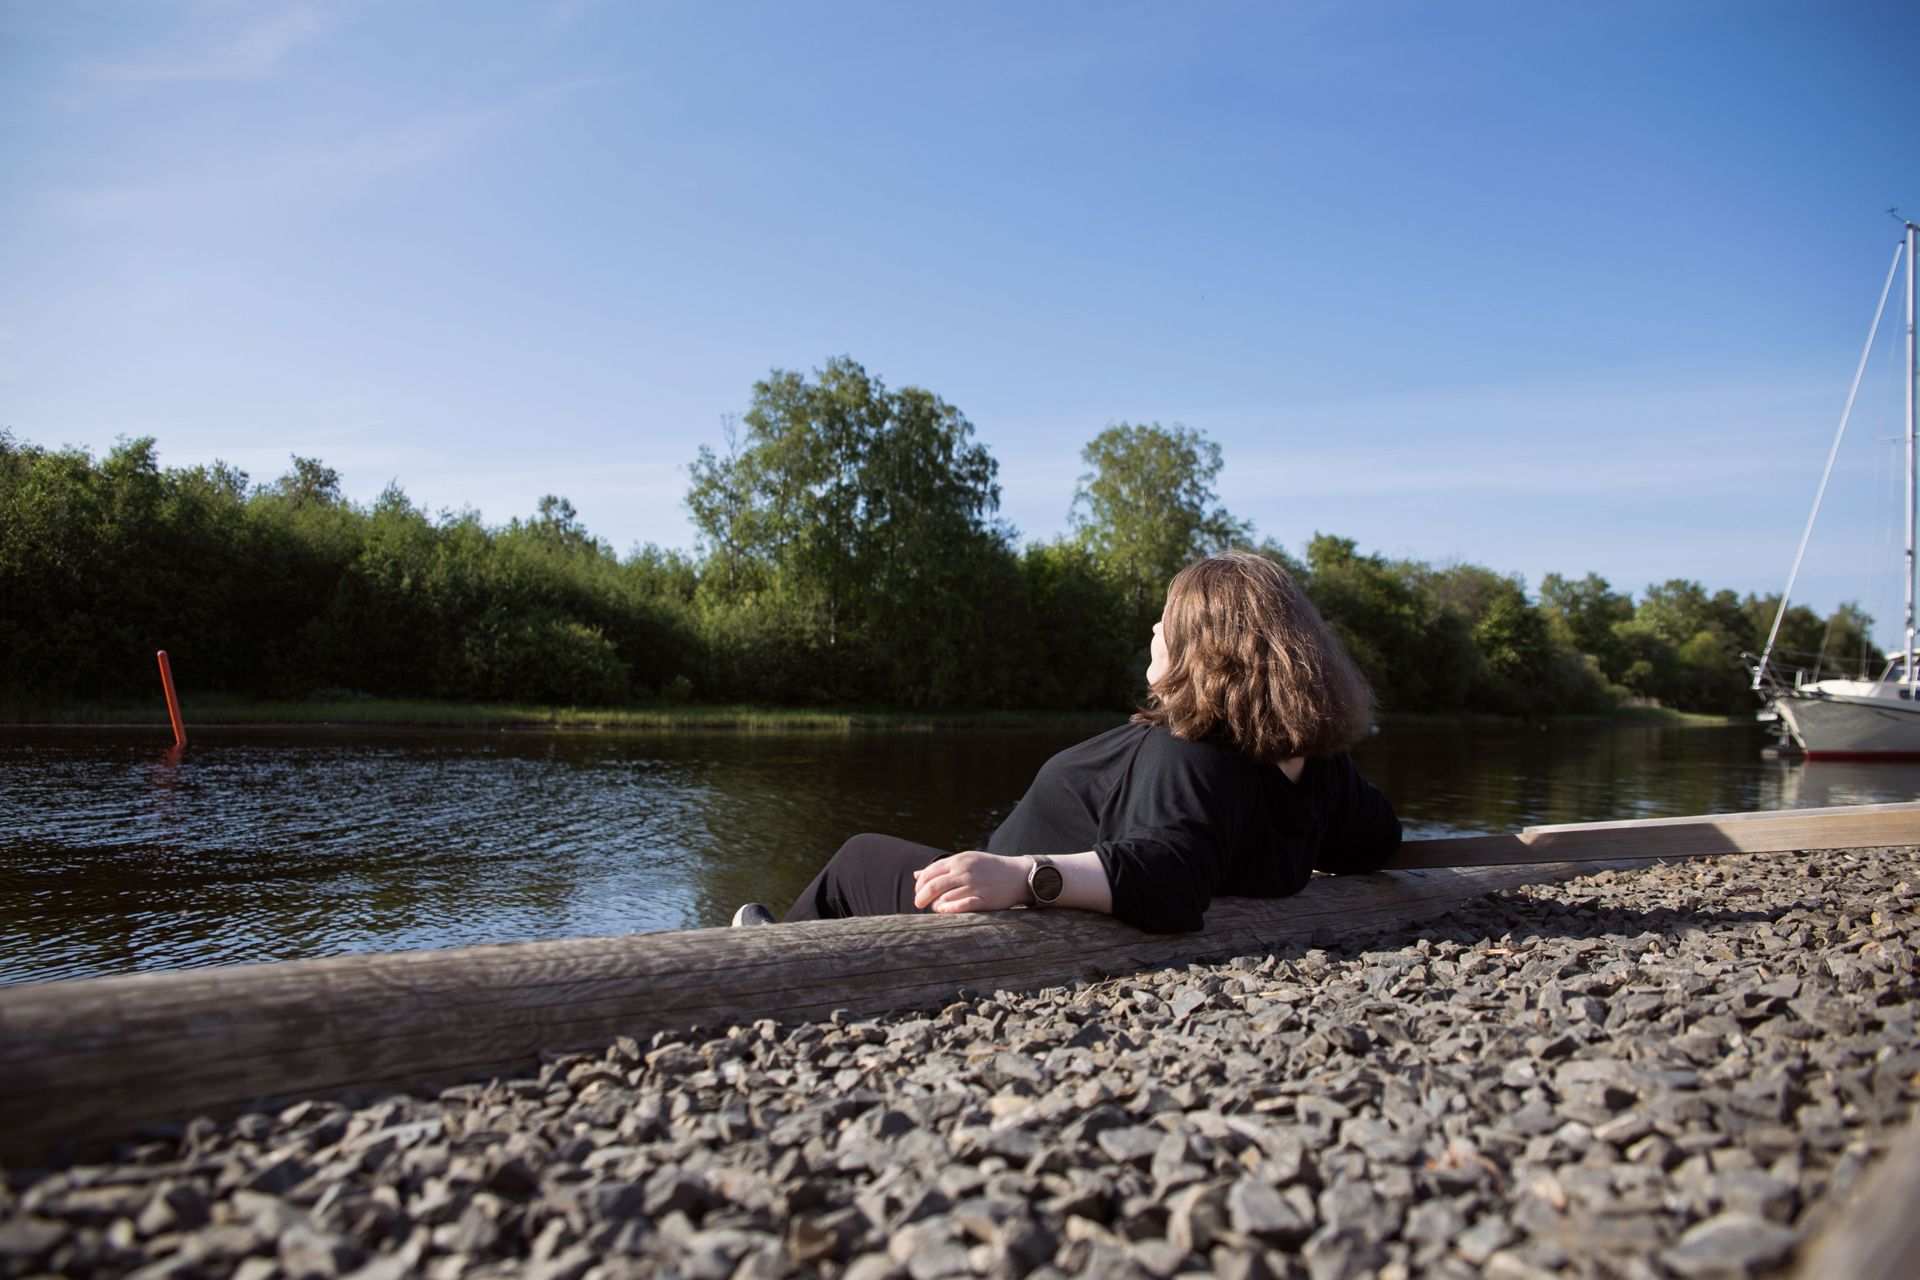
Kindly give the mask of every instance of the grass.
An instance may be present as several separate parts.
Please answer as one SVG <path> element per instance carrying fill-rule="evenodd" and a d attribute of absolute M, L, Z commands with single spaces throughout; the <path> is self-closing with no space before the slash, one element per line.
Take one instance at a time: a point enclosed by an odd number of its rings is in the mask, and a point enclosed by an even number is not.
<path fill-rule="evenodd" d="M 1386 712 L 1379 717 L 1383 726 L 1444 726 L 1483 725 L 1493 727 L 1532 723 L 1571 724 L 1593 724 L 1645 723 L 1681 727 L 1724 727 L 1751 723 L 1751 717 L 1694 713 L 1641 704 L 1625 704 L 1604 712 L 1563 714 L 1534 717 L 1513 716 L 1490 713 L 1467 713 Z"/>
<path fill-rule="evenodd" d="M 635 708 L 575 707 L 363 698 L 269 701 L 221 695 L 182 698 L 182 712 L 189 731 L 195 726 L 328 725 L 377 725 L 501 729 L 600 730 L 709 728 L 765 731 L 969 728 L 1100 730 L 1121 722 L 1126 712 L 1020 711 L 920 711 L 868 708 L 802 708 L 744 705 L 666 704 Z M 20 725 L 167 725 L 166 707 L 157 699 L 148 703 L 118 702 L 31 706 L 0 706 L 0 723 Z"/>

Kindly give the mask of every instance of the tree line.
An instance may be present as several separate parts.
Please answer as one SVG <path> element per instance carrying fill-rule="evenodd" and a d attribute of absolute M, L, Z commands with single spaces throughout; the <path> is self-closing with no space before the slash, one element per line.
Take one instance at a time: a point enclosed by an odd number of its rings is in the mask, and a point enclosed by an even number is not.
<path fill-rule="evenodd" d="M 1761 647 L 1778 601 L 1672 580 L 1632 596 L 1596 576 L 1547 576 L 1533 595 L 1521 579 L 1472 564 L 1438 565 L 1363 553 L 1352 539 L 1318 533 L 1296 556 L 1219 505 L 1220 449 L 1194 429 L 1118 423 L 1090 440 L 1065 535 L 1024 545 L 998 515 L 997 464 L 958 409 L 920 387 L 893 389 L 845 357 L 809 375 L 777 370 L 754 386 L 749 409 L 691 459 L 686 503 L 697 533 L 691 553 L 642 545 L 623 558 L 584 528 L 566 498 L 544 497 L 531 517 L 489 527 L 472 511 L 429 515 L 392 485 L 369 506 L 347 502 L 332 468 L 298 456 L 285 476 L 260 485 L 226 464 L 162 469 L 152 437 L 121 441 L 104 458 L 0 437 L 0 689 L 12 705 L 41 706 L 148 694 L 154 649 L 165 648 L 190 688 L 272 698 L 342 695 L 614 706 L 685 700 L 931 708 L 1124 709 L 1139 699 L 1147 637 L 1168 578 L 1195 556 L 1239 545 L 1276 559 L 1298 578 L 1373 681 L 1388 711 L 1535 715 L 1602 711 L 1630 699 L 1698 712 L 1739 712 L 1753 706 L 1740 653 Z M 1851 668 L 1880 661 L 1861 610 L 1846 604 L 1828 618 L 1796 605 L 1783 623 L 1781 647 Z"/>

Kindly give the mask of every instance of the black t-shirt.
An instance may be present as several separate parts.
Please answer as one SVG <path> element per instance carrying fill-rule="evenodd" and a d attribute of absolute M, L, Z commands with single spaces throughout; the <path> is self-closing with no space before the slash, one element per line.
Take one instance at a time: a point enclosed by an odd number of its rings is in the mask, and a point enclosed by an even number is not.
<path fill-rule="evenodd" d="M 1359 775 L 1349 755 L 1308 759 L 1298 782 L 1219 741 L 1186 741 L 1157 726 L 1129 723 L 1061 752 L 1041 767 L 1028 792 L 987 842 L 987 850 L 999 854 L 1055 854 L 1095 850 L 1111 882 L 1114 916 L 1147 932 L 1197 931 L 1214 895 L 1277 897 L 1299 892 L 1314 871 L 1359 872 L 1378 870 L 1401 841 L 1400 823 L 1385 795 Z"/>

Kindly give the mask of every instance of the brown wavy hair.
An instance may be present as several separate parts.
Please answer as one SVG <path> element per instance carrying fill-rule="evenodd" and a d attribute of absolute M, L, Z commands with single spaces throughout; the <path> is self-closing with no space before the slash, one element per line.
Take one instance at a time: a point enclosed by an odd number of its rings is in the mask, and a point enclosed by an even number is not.
<path fill-rule="evenodd" d="M 1346 750 L 1369 732 L 1374 712 L 1373 691 L 1309 599 L 1276 563 L 1251 553 L 1232 552 L 1197 561 L 1176 574 L 1168 589 L 1161 634 L 1170 659 L 1166 673 L 1149 689 L 1147 705 L 1133 716 L 1134 722 L 1161 725 L 1182 739 L 1221 738 L 1261 763 L 1276 764 L 1295 756 L 1328 756 Z"/>

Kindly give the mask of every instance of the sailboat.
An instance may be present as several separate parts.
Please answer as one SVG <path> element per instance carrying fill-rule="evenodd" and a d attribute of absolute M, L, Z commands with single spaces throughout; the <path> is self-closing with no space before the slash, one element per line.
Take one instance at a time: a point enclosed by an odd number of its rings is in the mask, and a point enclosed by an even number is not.
<path fill-rule="evenodd" d="M 1920 226 L 1903 219 L 1904 233 L 1895 254 L 1800 546 L 1765 647 L 1753 669 L 1753 688 L 1766 703 L 1760 719 L 1778 722 L 1809 759 L 1920 759 L 1920 668 L 1916 667 L 1915 637 L 1916 501 L 1916 308 L 1920 301 L 1916 280 L 1916 248 L 1920 246 Z M 1903 254 L 1906 261 L 1905 298 L 1905 623 L 1903 651 L 1893 655 L 1879 678 L 1822 678 L 1820 670 L 1784 672 L 1772 661 L 1780 628 L 1834 464 Z"/>

